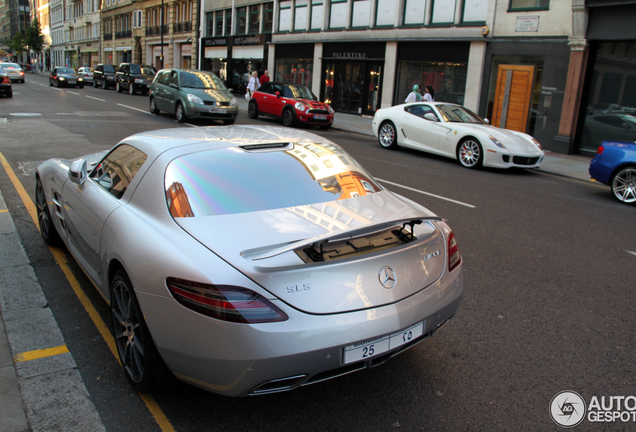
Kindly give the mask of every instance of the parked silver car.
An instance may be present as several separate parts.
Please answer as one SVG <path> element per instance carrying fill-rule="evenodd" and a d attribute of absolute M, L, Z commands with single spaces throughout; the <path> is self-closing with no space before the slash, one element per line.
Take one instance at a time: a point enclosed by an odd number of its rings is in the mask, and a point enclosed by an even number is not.
<path fill-rule="evenodd" d="M 42 237 L 51 245 L 61 240 L 110 304 L 114 335 L 124 371 L 134 388 L 146 393 L 165 383 L 170 370 L 178 379 L 213 392 L 232 397 L 285 391 L 375 366 L 430 336 L 456 314 L 464 291 L 461 256 L 453 232 L 444 220 L 414 202 L 386 190 L 339 146 L 313 133 L 280 127 L 229 126 L 219 127 L 166 129 L 136 134 L 121 141 L 112 150 L 72 160 L 50 160 L 38 166 L 36 176 L 37 210 Z"/>
<path fill-rule="evenodd" d="M 157 73 L 150 87 L 150 93 L 149 108 L 151 113 L 157 114 L 161 111 L 165 111 L 175 115 L 178 121 L 182 122 L 189 119 L 200 118 L 220 120 L 227 125 L 234 123 L 238 112 L 237 100 L 218 77 L 210 72 L 187 69 L 163 69 Z"/>

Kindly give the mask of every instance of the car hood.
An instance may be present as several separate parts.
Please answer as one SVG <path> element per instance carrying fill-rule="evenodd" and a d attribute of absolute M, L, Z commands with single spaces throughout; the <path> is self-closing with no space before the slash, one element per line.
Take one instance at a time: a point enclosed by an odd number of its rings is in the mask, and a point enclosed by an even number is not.
<path fill-rule="evenodd" d="M 225 90 L 203 89 L 196 89 L 194 88 L 182 87 L 183 92 L 188 93 L 195 95 L 199 97 L 203 100 L 210 101 L 231 101 L 234 97 L 229 91 Z"/>
<path fill-rule="evenodd" d="M 317 101 L 310 99 L 295 99 L 307 105 L 311 108 L 316 109 L 327 109 L 325 104 L 323 102 Z"/>
<path fill-rule="evenodd" d="M 387 191 L 353 198 L 303 206 L 256 212 L 216 216 L 175 218 L 176 222 L 189 234 L 272 294 L 272 298 L 277 298 L 302 311 L 317 314 L 327 314 L 370 309 L 397 302 L 425 289 L 440 278 L 445 268 L 446 246 L 444 235 L 435 221 L 427 219 L 435 216 L 426 209 Z M 303 260 L 297 252 L 328 239 L 341 246 L 324 246 L 344 255 L 353 251 L 360 251 L 337 259 L 314 262 Z M 392 245 L 385 243 L 386 233 L 402 227 L 405 221 L 426 219 L 414 227 L 416 237 L 413 241 Z M 384 287 L 381 282 L 384 267 L 390 267 L 394 273 L 396 282 L 394 287 Z M 380 245 L 369 253 L 363 252 L 370 242 Z"/>
<path fill-rule="evenodd" d="M 151 82 L 154 78 L 155 75 L 149 74 L 130 74 L 131 77 L 144 79 Z"/>
<path fill-rule="evenodd" d="M 530 135 L 497 127 L 492 125 L 476 124 L 470 124 L 466 123 L 461 126 L 466 130 L 483 134 L 487 136 L 492 136 L 502 143 L 507 149 L 513 152 L 534 153 L 538 154 L 542 153 L 531 140 L 534 139 Z"/>

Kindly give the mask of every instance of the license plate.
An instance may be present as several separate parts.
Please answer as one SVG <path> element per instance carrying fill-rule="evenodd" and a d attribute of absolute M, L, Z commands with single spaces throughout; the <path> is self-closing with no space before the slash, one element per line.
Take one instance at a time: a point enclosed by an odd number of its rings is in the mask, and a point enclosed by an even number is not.
<path fill-rule="evenodd" d="M 326 120 L 327 118 L 327 116 L 325 115 L 314 115 L 314 119 L 319 120 Z"/>
<path fill-rule="evenodd" d="M 367 341 L 360 342 L 349 346 L 345 348 L 344 357 L 344 364 L 347 364 L 371 358 L 399 347 L 421 336 L 423 332 L 426 320 L 415 325 L 396 333 Z"/>
<path fill-rule="evenodd" d="M 214 108 L 210 108 L 209 111 L 211 113 L 227 113 L 227 111 L 226 109 Z"/>
<path fill-rule="evenodd" d="M 74 80 L 69 80 L 70 85 L 71 84 L 75 84 L 77 82 Z"/>

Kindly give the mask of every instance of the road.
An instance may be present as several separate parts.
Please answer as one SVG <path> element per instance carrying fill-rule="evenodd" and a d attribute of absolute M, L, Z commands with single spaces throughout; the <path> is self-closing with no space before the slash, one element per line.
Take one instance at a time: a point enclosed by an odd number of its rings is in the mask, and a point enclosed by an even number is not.
<path fill-rule="evenodd" d="M 606 187 L 533 171 L 466 170 L 451 160 L 406 150 L 385 151 L 371 138 L 339 131 L 314 131 L 343 146 L 388 188 L 420 203 L 447 219 L 455 234 L 463 257 L 467 291 L 457 316 L 436 335 L 379 367 L 286 393 L 242 399 L 227 399 L 180 383 L 154 399 L 176 431 L 352 431 L 561 430 L 549 417 L 550 400 L 560 391 L 574 390 L 588 400 L 593 396 L 635 395 L 636 292 L 633 280 L 636 267 L 636 207 L 615 203 Z M 110 148 L 126 136 L 139 131 L 172 127 L 199 127 L 205 124 L 179 125 L 171 115 L 149 115 L 147 97 L 91 88 L 62 90 L 50 88 L 44 75 L 28 75 L 26 85 L 15 84 L 13 99 L 0 99 L 0 118 L 8 118 L 8 123 L 0 123 L 0 149 L 34 201 L 33 166 L 51 157 L 74 157 Z M 48 301 L 107 431 L 162 430 L 138 394 L 127 385 L 123 372 L 42 240 L 7 174 L 0 170 L 0 188 Z M 69 268 L 105 323 L 110 323 L 110 310 L 69 255 Z M 634 424 L 596 424 L 585 422 L 579 430 L 634 429 Z M 277 124 L 274 120 L 251 120 L 241 112 L 237 123 Z"/>

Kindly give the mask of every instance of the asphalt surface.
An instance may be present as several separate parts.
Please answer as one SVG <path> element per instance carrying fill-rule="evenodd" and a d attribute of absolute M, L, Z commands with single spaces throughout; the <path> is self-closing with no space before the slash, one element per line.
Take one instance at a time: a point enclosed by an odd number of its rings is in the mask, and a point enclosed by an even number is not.
<path fill-rule="evenodd" d="M 50 352 L 67 346 L 48 304 L 19 237 L 0 190 L 0 312 L 2 316 L 0 340 L 0 432 L 33 431 L 97 431 L 106 430 L 80 375 L 74 358 L 68 351 Z M 580 156 L 567 156 L 548 153 L 540 171 L 564 177 L 588 181 L 587 169 L 591 158 Z M 371 118 L 338 114 L 333 128 L 337 131 L 371 135 Z M 0 122 L 8 118 L 6 110 L 0 110 Z M 246 111 L 246 102 L 239 98 L 242 112 Z M 0 141 L 0 153 L 5 145 Z M 17 280 L 21 281 L 20 287 L 15 284 Z"/>

